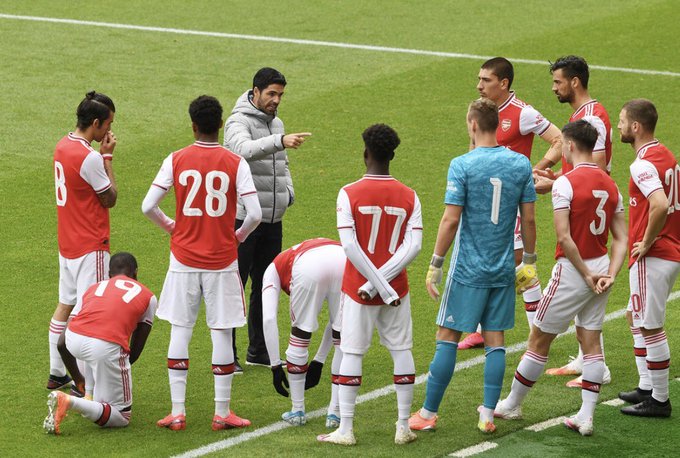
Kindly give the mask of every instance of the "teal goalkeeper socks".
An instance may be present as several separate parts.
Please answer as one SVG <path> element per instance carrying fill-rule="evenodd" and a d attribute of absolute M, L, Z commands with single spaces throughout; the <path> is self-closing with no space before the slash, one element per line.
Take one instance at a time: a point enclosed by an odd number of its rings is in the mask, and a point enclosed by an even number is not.
<path fill-rule="evenodd" d="M 485 408 L 494 409 L 500 397 L 505 369 L 506 363 L 505 357 L 506 353 L 505 347 L 485 347 L 485 353 L 486 359 L 484 371 L 484 400 L 483 404 Z"/>
<path fill-rule="evenodd" d="M 436 343 L 436 351 L 430 366 L 426 389 L 426 398 L 423 407 L 430 412 L 437 412 L 445 391 L 452 377 L 454 371 L 456 360 L 458 343 L 453 342 L 437 340 Z"/>

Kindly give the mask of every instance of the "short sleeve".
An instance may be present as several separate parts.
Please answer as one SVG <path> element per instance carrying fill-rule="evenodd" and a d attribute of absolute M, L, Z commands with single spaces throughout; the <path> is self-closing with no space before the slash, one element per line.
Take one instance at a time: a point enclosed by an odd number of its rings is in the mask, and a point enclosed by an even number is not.
<path fill-rule="evenodd" d="M 93 189 L 98 194 L 104 192 L 111 187 L 111 182 L 104 168 L 104 161 L 101 155 L 95 151 L 91 151 L 82 163 L 80 171 L 80 175 Z"/>
<path fill-rule="evenodd" d="M 605 125 L 601 118 L 592 115 L 590 116 L 585 116 L 581 118 L 588 122 L 595 127 L 598 133 L 598 137 L 593 152 L 601 152 L 605 151 L 605 146 L 607 134 L 607 130 Z"/>
<path fill-rule="evenodd" d="M 573 198 L 573 189 L 569 180 L 564 176 L 560 176 L 554 183 L 552 189 L 552 202 L 554 211 L 569 209 L 571 208 L 571 202 Z"/>
<path fill-rule="evenodd" d="M 172 157 L 171 153 L 163 162 L 161 167 L 157 175 L 152 184 L 163 189 L 167 191 L 172 187 L 174 183 L 173 170 Z"/>
<path fill-rule="evenodd" d="M 345 229 L 354 229 L 355 225 L 350 202 L 349 197 L 344 189 L 341 189 L 338 195 L 336 204 L 337 216 L 337 226 L 338 230 Z"/>
<path fill-rule="evenodd" d="M 521 111 L 519 123 L 520 132 L 523 136 L 532 133 L 539 136 L 546 132 L 552 123 L 540 114 L 534 107 L 528 105 L 523 107 Z"/>
<path fill-rule="evenodd" d="M 149 303 L 145 312 L 139 320 L 140 324 L 142 322 L 151 325 L 153 324 L 155 312 L 157 308 L 157 299 L 155 295 L 152 295 L 150 299 Z"/>
<path fill-rule="evenodd" d="M 236 176 L 236 190 L 239 197 L 243 197 L 254 194 L 257 194 L 257 191 L 254 185 L 250 168 L 246 160 L 242 156 L 240 159 L 238 168 Z"/>
<path fill-rule="evenodd" d="M 631 176 L 634 183 L 646 198 L 653 192 L 659 189 L 663 189 L 663 186 L 660 180 L 657 169 L 653 164 L 645 160 L 637 159 L 631 164 L 630 168 Z"/>
<path fill-rule="evenodd" d="M 623 198 L 620 192 L 618 194 L 618 199 L 615 211 L 615 213 L 621 213 L 625 211 L 625 210 L 623 202 Z"/>
<path fill-rule="evenodd" d="M 465 204 L 466 193 L 465 170 L 462 162 L 460 158 L 456 158 L 451 161 L 448 172 L 446 191 L 444 200 L 446 204 L 464 206 Z"/>

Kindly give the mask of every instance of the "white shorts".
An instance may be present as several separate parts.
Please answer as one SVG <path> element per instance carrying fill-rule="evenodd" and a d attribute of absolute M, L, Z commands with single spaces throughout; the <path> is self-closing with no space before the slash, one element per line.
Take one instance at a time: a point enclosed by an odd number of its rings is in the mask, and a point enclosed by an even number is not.
<path fill-rule="evenodd" d="M 66 305 L 75 305 L 71 315 L 76 315 L 81 307 L 82 296 L 89 287 L 98 282 L 109 278 L 109 267 L 110 253 L 106 251 L 95 251 L 74 259 L 69 259 L 59 255 L 59 302 Z"/>
<path fill-rule="evenodd" d="M 518 208 L 516 223 L 514 233 L 514 250 L 520 250 L 524 248 L 523 243 L 521 232 L 521 215 Z"/>
<path fill-rule="evenodd" d="M 67 348 L 72 355 L 78 359 L 86 362 L 92 369 L 94 377 L 94 384 L 93 401 L 108 403 L 111 407 L 121 410 L 128 408 L 132 405 L 132 386 L 131 369 L 129 361 L 129 355 L 120 345 L 95 338 L 80 335 L 67 329 L 65 335 Z"/>
<path fill-rule="evenodd" d="M 186 327 L 193 327 L 196 321 L 202 297 L 206 306 L 206 323 L 210 329 L 226 329 L 244 326 L 246 322 L 245 299 L 242 285 L 238 270 L 234 270 L 211 272 L 180 272 L 168 271 L 160 297 L 158 309 L 156 315 L 174 325 Z"/>
<path fill-rule="evenodd" d="M 583 278 L 573 265 L 565 258 L 559 258 L 553 269 L 551 278 L 543 293 L 543 298 L 540 300 L 534 320 L 534 325 L 545 333 L 558 334 L 566 331 L 572 319 L 574 319 L 576 326 L 589 330 L 601 330 L 603 324 L 609 291 L 599 295 L 594 293 L 587 285 Z M 607 273 L 609 265 L 609 258 L 605 255 L 598 258 L 585 260 L 585 264 L 592 272 L 601 273 Z"/>
<path fill-rule="evenodd" d="M 656 329 L 664 326 L 665 320 L 666 302 L 674 284 L 680 272 L 680 263 L 653 257 L 645 257 L 634 263 L 629 270 L 630 296 L 627 310 L 632 311 L 633 326 L 648 329 Z"/>
<path fill-rule="evenodd" d="M 341 331 L 340 309 L 342 278 L 346 261 L 342 246 L 332 250 L 325 249 L 312 249 L 299 256 L 295 261 L 292 268 L 290 290 L 290 309 L 291 325 L 307 332 L 314 333 L 318 328 L 318 317 L 325 299 L 328 303 L 330 321 L 334 330 Z"/>
<path fill-rule="evenodd" d="M 410 294 L 406 294 L 401 300 L 401 305 L 395 307 L 388 305 L 365 305 L 357 303 L 348 296 L 343 293 L 342 310 L 341 348 L 344 353 L 365 354 L 371 344 L 374 326 L 378 330 L 381 344 L 389 350 L 408 350 L 412 348 L 412 322 L 410 310 Z"/>

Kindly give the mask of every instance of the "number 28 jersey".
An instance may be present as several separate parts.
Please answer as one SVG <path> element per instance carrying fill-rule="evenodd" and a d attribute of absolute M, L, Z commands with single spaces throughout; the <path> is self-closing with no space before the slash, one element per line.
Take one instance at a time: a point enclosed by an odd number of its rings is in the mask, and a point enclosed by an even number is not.
<path fill-rule="evenodd" d="M 402 243 L 407 229 L 412 230 L 422 230 L 422 220 L 420 203 L 414 190 L 388 175 L 367 175 L 361 179 L 342 188 L 339 193 L 337 201 L 337 223 L 338 229 L 354 228 L 358 243 L 362 251 L 378 269 L 392 257 Z M 370 305 L 382 305 L 383 301 L 379 295 L 368 301 L 359 298 L 357 291 L 367 281 L 348 258 L 343 278 L 342 291 L 358 303 Z M 389 283 L 401 299 L 409 292 L 407 273 L 405 268 Z"/>
<path fill-rule="evenodd" d="M 175 187 L 176 209 L 176 225 L 171 237 L 171 252 L 181 264 L 198 269 L 221 270 L 227 267 L 237 259 L 237 241 L 235 235 L 235 220 L 237 197 L 256 193 L 249 166 L 244 159 L 218 144 L 196 141 L 196 143 L 170 154 L 166 159 L 152 184 L 166 190 Z"/>

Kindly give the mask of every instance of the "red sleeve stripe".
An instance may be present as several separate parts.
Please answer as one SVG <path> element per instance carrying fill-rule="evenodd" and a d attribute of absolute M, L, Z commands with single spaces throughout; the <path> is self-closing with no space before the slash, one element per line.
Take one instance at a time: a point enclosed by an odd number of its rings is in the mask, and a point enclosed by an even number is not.
<path fill-rule="evenodd" d="M 166 191 L 168 191 L 168 188 L 165 187 L 155 183 L 152 183 L 152 185 L 157 187 Z"/>
<path fill-rule="evenodd" d="M 241 194 L 241 197 L 243 197 L 254 194 L 258 194 L 257 193 L 256 189 L 255 191 L 252 191 Z"/>
<path fill-rule="evenodd" d="M 338 230 L 343 229 L 353 229 L 353 226 L 341 226 L 337 227 Z"/>
<path fill-rule="evenodd" d="M 548 124 L 538 135 L 540 136 L 544 134 L 550 127 L 550 126 L 554 125 L 552 123 L 548 123 Z"/>
<path fill-rule="evenodd" d="M 108 185 L 103 188 L 102 188 L 99 190 L 95 190 L 95 193 L 99 194 L 104 192 L 111 188 L 112 186 L 112 184 L 110 182 Z"/>
<path fill-rule="evenodd" d="M 421 230 L 422 232 L 423 228 L 421 227 L 415 227 L 411 229 L 416 230 Z"/>

